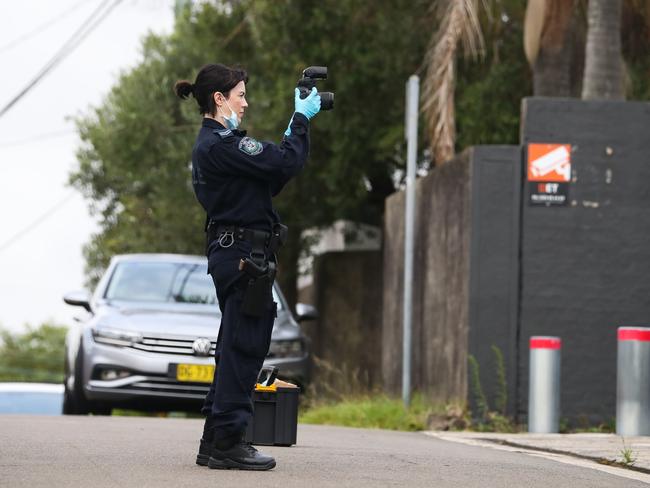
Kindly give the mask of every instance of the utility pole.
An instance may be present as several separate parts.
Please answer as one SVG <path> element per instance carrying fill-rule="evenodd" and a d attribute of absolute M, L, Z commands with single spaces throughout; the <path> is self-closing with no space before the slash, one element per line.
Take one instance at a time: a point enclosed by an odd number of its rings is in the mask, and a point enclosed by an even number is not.
<path fill-rule="evenodd" d="M 406 126 L 407 152 L 407 166 L 405 203 L 405 246 L 403 314 L 403 352 L 402 385 L 402 396 L 405 407 L 409 407 L 411 398 L 411 370 L 412 348 L 412 294 L 414 247 L 415 206 L 415 186 L 419 106 L 419 79 L 418 75 L 412 75 L 407 82 L 406 91 Z"/>

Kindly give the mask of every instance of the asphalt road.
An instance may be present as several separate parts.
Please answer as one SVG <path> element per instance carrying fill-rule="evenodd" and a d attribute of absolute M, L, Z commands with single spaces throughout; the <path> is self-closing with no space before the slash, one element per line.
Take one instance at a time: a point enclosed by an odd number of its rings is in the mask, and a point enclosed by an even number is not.
<path fill-rule="evenodd" d="M 525 487 L 618 488 L 648 487 L 644 483 L 585 468 L 573 466 L 515 452 L 508 452 L 444 441 L 423 434 L 301 425 L 298 432 L 298 445 L 290 448 L 275 447 L 263 449 L 276 457 L 279 465 L 271 472 L 220 471 L 197 466 L 194 462 L 202 421 L 198 420 L 121 417 L 72 417 L 0 416 L 0 487 L 191 487 L 299 487 L 304 488 L 353 486 L 358 487 L 398 486 L 421 487 Z"/>

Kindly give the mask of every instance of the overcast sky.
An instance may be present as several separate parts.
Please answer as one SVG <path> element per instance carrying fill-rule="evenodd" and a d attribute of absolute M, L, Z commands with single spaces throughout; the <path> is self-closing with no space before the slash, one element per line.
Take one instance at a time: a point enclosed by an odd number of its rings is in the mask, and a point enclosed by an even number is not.
<path fill-rule="evenodd" d="M 0 326 L 17 331 L 26 323 L 36 326 L 47 320 L 69 325 L 76 310 L 62 302 L 62 294 L 84 287 L 82 247 L 97 228 L 87 209 L 88 205 L 76 191 L 66 185 L 69 173 L 76 167 L 75 152 L 79 142 L 69 117 L 86 112 L 91 105 L 98 105 L 114 83 L 120 72 L 136 64 L 141 57 L 140 40 L 149 30 L 158 33 L 170 32 L 173 25 L 173 0 L 123 0 L 107 18 L 60 64 L 0 119 Z M 0 108 L 27 84 L 100 4 L 102 0 L 27 0 L 12 2 L 4 0 L 0 20 Z"/>

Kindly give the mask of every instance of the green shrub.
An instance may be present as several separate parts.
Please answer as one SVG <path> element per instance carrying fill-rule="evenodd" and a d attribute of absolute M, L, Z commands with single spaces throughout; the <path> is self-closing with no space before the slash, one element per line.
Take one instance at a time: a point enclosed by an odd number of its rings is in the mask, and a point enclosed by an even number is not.
<path fill-rule="evenodd" d="M 36 328 L 26 325 L 24 332 L 13 333 L 7 330 L 0 329 L 0 381 L 41 382 L 59 383 L 63 381 L 64 365 L 65 336 L 67 331 L 66 327 L 46 323 Z"/>
<path fill-rule="evenodd" d="M 521 427 L 516 424 L 513 419 L 507 416 L 507 386 L 505 365 L 502 352 L 496 345 L 490 346 L 494 354 L 496 367 L 495 370 L 497 389 L 495 399 L 496 411 L 491 410 L 481 384 L 479 363 L 473 355 L 468 356 L 470 389 L 477 410 L 476 415 L 469 415 L 474 419 L 470 426 L 472 430 L 484 432 L 516 432 L 521 430 Z"/>

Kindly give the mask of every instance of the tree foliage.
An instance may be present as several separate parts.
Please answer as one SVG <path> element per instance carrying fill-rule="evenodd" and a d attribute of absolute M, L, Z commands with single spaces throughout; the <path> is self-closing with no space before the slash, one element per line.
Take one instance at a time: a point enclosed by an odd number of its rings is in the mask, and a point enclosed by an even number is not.
<path fill-rule="evenodd" d="M 279 141 L 293 109 L 293 88 L 303 69 L 310 65 L 328 65 L 331 77 L 319 89 L 336 92 L 336 110 L 318 115 L 313 124 L 311 157 L 307 169 L 285 189 L 276 204 L 283 219 L 290 226 L 292 238 L 282 257 L 284 274 L 290 282 L 296 280 L 292 272 L 301 246 L 300 231 L 306 227 L 324 226 L 341 217 L 380 225 L 385 197 L 394 191 L 393 172 L 402 165 L 405 79 L 418 69 L 424 47 L 425 11 L 427 2 L 402 0 L 362 4 L 351 0 L 334 2 L 261 0 L 253 2 L 207 3 L 182 11 L 170 36 L 149 35 L 143 43 L 143 59 L 138 66 L 122 75 L 102 104 L 76 120 L 83 144 L 78 153 L 79 167 L 71 176 L 71 181 L 93 204 L 93 208 L 101 217 L 101 229 L 85 250 L 88 276 L 93 283 L 113 253 L 163 251 L 202 254 L 204 216 L 193 195 L 190 184 L 189 165 L 190 152 L 200 119 L 194 102 L 183 102 L 174 97 L 171 87 L 177 79 L 194 77 L 200 66 L 208 62 L 243 65 L 250 73 L 248 88 L 250 107 L 243 125 L 257 138 Z"/>
<path fill-rule="evenodd" d="M 335 110 L 319 114 L 312 123 L 312 145 L 309 163 L 301 175 L 291 182 L 274 202 L 284 222 L 290 226 L 290 240 L 280 253 L 281 283 L 291 303 L 295 295 L 296 262 L 302 246 L 301 231 L 308 227 L 325 226 L 340 218 L 381 225 L 385 198 L 398 187 L 404 167 L 404 105 L 405 83 L 411 73 L 421 74 L 427 44 L 438 24 L 429 0 L 378 0 L 370 3 L 353 0 L 226 0 L 198 3 L 180 10 L 171 35 L 148 35 L 142 42 L 142 59 L 137 66 L 121 74 L 104 101 L 76 119 L 83 146 L 78 151 L 78 168 L 70 175 L 70 182 L 86 196 L 100 220 L 100 230 L 84 248 L 89 285 L 95 283 L 112 254 L 132 252 L 169 252 L 199 254 L 204 253 L 204 214 L 191 191 L 190 153 L 200 122 L 195 101 L 179 101 L 171 90 L 176 79 L 193 79 L 203 63 L 215 62 L 245 67 L 251 76 L 247 88 L 250 105 L 243 125 L 253 137 L 279 142 L 293 109 L 293 88 L 305 66 L 328 65 L 330 78 L 318 86 L 323 91 L 335 91 Z M 480 18 L 486 49 L 484 61 L 457 61 L 456 119 L 458 150 L 476 143 L 518 144 L 520 99 L 531 94 L 531 73 L 526 61 L 522 44 L 525 4 L 519 0 L 498 0 Z M 648 85 L 647 32 L 624 35 L 623 47 L 629 66 L 633 98 L 646 98 L 650 92 Z M 624 10 L 624 25 L 645 25 L 644 18 Z M 427 168 L 426 152 L 420 163 Z M 422 148 L 429 142 L 421 138 Z"/>
<path fill-rule="evenodd" d="M 460 60 L 458 67 L 458 84 L 456 92 L 457 106 L 456 124 L 458 129 L 456 144 L 457 151 L 476 144 L 518 144 L 521 99 L 532 94 L 532 80 L 522 45 L 524 9 L 519 1 L 504 0 L 493 10 L 483 17 L 483 30 L 487 43 L 486 57 L 483 62 L 475 62 L 471 60 Z"/>
<path fill-rule="evenodd" d="M 23 333 L 14 333 L 0 328 L 0 380 L 7 381 L 61 382 L 63 378 L 66 327 L 45 323 L 36 328 L 27 325 Z"/>

